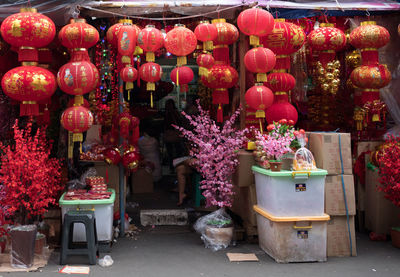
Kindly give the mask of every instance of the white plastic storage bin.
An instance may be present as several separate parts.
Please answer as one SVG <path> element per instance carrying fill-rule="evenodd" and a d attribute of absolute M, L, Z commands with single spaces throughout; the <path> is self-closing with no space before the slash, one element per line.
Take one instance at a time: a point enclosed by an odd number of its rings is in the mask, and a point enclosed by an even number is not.
<path fill-rule="evenodd" d="M 325 178 L 328 171 L 320 169 L 306 172 L 294 171 L 288 171 L 284 170 L 276 172 L 262 168 L 258 166 L 253 166 L 252 170 L 255 175 L 256 190 L 257 198 L 257 205 L 275 216 L 285 217 L 290 216 L 319 216 L 324 215 L 324 196 Z"/>
<path fill-rule="evenodd" d="M 254 206 L 257 216 L 257 226 L 258 230 L 259 246 L 278 263 L 303 262 L 323 262 L 327 260 L 327 223 L 330 219 L 329 215 L 304 217 L 276 217 L 257 206 Z"/>
<path fill-rule="evenodd" d="M 67 211 L 80 209 L 81 210 L 90 210 L 94 209 L 96 221 L 97 236 L 99 241 L 111 241 L 113 236 L 113 209 L 115 198 L 115 190 L 110 189 L 108 190 L 113 192 L 109 199 L 89 200 L 64 200 L 65 192 L 61 197 L 59 201 L 62 211 L 62 222 L 64 222 L 64 216 Z M 84 225 L 80 223 L 74 224 L 74 229 L 73 240 L 77 242 L 86 241 L 86 235 Z"/>

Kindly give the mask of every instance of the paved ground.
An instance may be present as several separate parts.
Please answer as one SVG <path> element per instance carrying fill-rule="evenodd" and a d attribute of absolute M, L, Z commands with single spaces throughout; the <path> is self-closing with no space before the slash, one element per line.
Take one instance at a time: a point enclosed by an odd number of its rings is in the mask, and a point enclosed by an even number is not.
<path fill-rule="evenodd" d="M 255 244 L 248 244 L 242 243 L 219 252 L 214 252 L 204 248 L 198 234 L 192 232 L 186 227 L 154 227 L 156 228 L 141 232 L 137 240 L 125 238 L 118 241 L 114 246 L 110 254 L 114 260 L 114 265 L 109 268 L 102 268 L 98 265 L 90 267 L 91 271 L 89 276 L 116 276 L 121 277 L 126 276 L 155 277 L 182 276 L 189 277 L 202 276 L 219 277 L 223 276 L 258 277 L 283 277 L 287 276 L 302 277 L 329 277 L 337 276 L 350 277 L 400 276 L 400 249 L 396 249 L 388 242 L 371 242 L 366 235 L 358 235 L 357 241 L 358 245 L 358 257 L 346 258 L 329 258 L 327 263 L 277 264 Z M 26 273 L 0 274 L 4 276 L 64 276 L 56 272 L 62 267 L 58 263 L 58 253 L 54 252 L 50 258 L 49 265 L 40 272 Z M 258 262 L 230 263 L 226 256 L 226 252 L 255 253 L 261 261 Z M 76 257 L 84 261 L 83 257 Z"/>

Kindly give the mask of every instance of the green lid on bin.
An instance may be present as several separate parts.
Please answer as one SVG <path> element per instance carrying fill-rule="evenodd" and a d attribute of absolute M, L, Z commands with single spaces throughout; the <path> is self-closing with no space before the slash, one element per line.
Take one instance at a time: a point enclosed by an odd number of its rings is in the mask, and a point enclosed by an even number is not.
<path fill-rule="evenodd" d="M 322 169 L 319 169 L 307 171 L 287 171 L 289 170 L 274 171 L 268 170 L 256 165 L 255 165 L 253 166 L 252 167 L 252 171 L 255 172 L 266 175 L 274 177 L 296 177 L 305 176 L 323 176 L 327 175 L 327 171 Z"/>
<path fill-rule="evenodd" d="M 65 192 L 62 195 L 59 201 L 60 206 L 73 205 L 96 205 L 113 204 L 115 200 L 115 190 L 113 189 L 108 189 L 107 191 L 112 193 L 110 197 L 111 198 L 106 199 L 90 200 L 64 200 Z"/>

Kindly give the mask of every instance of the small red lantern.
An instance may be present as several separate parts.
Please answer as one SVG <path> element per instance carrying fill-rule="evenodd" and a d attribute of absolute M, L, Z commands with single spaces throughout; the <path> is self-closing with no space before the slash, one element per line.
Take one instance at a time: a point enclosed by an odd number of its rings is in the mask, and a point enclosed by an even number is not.
<path fill-rule="evenodd" d="M 252 109 L 256 110 L 256 118 L 265 118 L 265 110 L 272 105 L 274 97 L 274 96 L 271 90 L 263 85 L 264 84 L 257 83 L 257 84 L 246 91 L 245 98 L 246 102 Z"/>
<path fill-rule="evenodd" d="M 287 121 L 291 120 L 295 123 L 292 124 L 295 125 L 298 119 L 298 115 L 297 111 L 294 106 L 289 103 L 288 100 L 288 96 L 285 92 L 280 94 L 275 94 L 274 99 L 274 103 L 267 109 L 266 114 L 266 118 L 268 122 L 268 123 L 272 124 L 273 122 L 277 122 L 282 119 L 286 119 Z"/>
<path fill-rule="evenodd" d="M 352 82 L 356 87 L 361 88 L 365 88 L 378 89 L 382 88 L 386 86 L 390 83 L 391 79 L 391 74 L 386 65 L 372 66 L 368 66 L 364 65 L 356 68 L 353 70 L 350 76 Z"/>
<path fill-rule="evenodd" d="M 24 62 L 22 66 L 12 69 L 3 75 L 1 84 L 3 90 L 6 95 L 15 100 L 22 102 L 20 106 L 20 115 L 22 116 L 39 115 L 39 107 L 37 101 L 43 100 L 51 97 L 54 93 L 57 87 L 54 75 L 46 69 L 32 65 L 24 65 Z"/>
<path fill-rule="evenodd" d="M 155 82 L 157 82 L 160 80 L 162 73 L 162 69 L 160 65 L 156 63 L 150 62 L 142 65 L 139 70 L 139 74 L 141 79 L 147 82 L 147 90 L 151 92 L 151 107 L 153 107 L 153 91 L 155 91 Z"/>
<path fill-rule="evenodd" d="M 217 30 L 216 26 L 213 24 L 211 24 L 207 21 L 200 21 L 200 24 L 197 25 L 194 31 L 195 35 L 196 35 L 197 39 L 203 42 L 203 49 L 204 51 L 209 50 L 213 50 L 213 40 L 216 39 L 218 31 Z"/>
<path fill-rule="evenodd" d="M 126 84 L 125 88 L 128 90 L 134 89 L 133 88 L 133 82 L 137 79 L 138 75 L 137 70 L 133 67 L 129 65 L 128 65 L 121 70 L 120 74 L 121 78 Z"/>
<path fill-rule="evenodd" d="M 260 44 L 259 37 L 263 37 L 272 32 L 274 25 L 274 20 L 272 15 L 267 11 L 260 8 L 251 8 L 245 10 L 240 13 L 237 19 L 237 23 L 239 28 L 241 32 L 249 36 L 250 36 L 250 45 L 257 46 Z"/>
<path fill-rule="evenodd" d="M 140 31 L 137 37 L 137 43 L 140 47 L 146 54 L 146 61 L 149 62 L 153 62 L 155 61 L 155 57 L 154 52 L 161 48 L 164 44 L 164 39 L 163 35 L 160 30 L 156 29 L 154 25 L 147 25 L 145 28 Z"/>
<path fill-rule="evenodd" d="M 95 27 L 89 24 L 87 24 L 85 19 L 81 18 L 71 19 L 69 24 L 63 27 L 60 31 L 58 37 L 61 43 L 64 47 L 74 49 L 79 48 L 83 48 L 87 49 L 93 46 L 98 42 L 99 38 L 99 34 Z"/>
<path fill-rule="evenodd" d="M 110 165 L 112 164 L 116 165 L 117 164 L 121 161 L 121 157 L 120 152 L 118 148 L 108 148 L 103 151 L 103 153 L 105 162 Z"/>
<path fill-rule="evenodd" d="M 273 92 L 284 92 L 292 90 L 295 87 L 296 81 L 294 77 L 291 74 L 282 72 L 273 72 L 269 74 L 267 78 L 267 82 L 263 84 L 270 88 Z"/>
<path fill-rule="evenodd" d="M 118 38 L 118 53 L 122 56 L 121 60 L 123 64 L 132 64 L 131 56 L 132 56 L 135 51 L 136 45 L 137 35 L 137 30 L 134 26 L 130 24 L 124 23 L 124 25 L 119 29 Z"/>
<path fill-rule="evenodd" d="M 83 141 L 83 137 L 82 133 L 88 130 L 92 126 L 93 122 L 93 116 L 91 112 L 86 108 L 82 106 L 74 106 L 68 108 L 62 113 L 61 118 L 61 123 L 64 128 L 69 131 L 73 133 L 73 140 L 74 142 L 78 141 L 81 142 Z"/>
<path fill-rule="evenodd" d="M 206 52 L 201 54 L 197 57 L 196 61 L 199 67 L 199 76 L 206 76 L 208 73 L 209 69 L 213 66 L 215 62 L 214 57 Z"/>
<path fill-rule="evenodd" d="M 188 83 L 189 83 L 193 80 L 194 76 L 194 74 L 191 68 L 186 66 L 182 66 L 180 67 L 176 67 L 171 71 L 170 76 L 171 80 L 178 86 L 182 86 L 181 92 L 187 92 L 188 90 Z"/>
<path fill-rule="evenodd" d="M 165 42 L 164 44 L 167 51 L 178 57 L 177 58 L 177 65 L 180 66 L 185 65 L 187 62 L 186 55 L 190 54 L 196 49 L 197 43 L 197 39 L 194 33 L 189 29 L 185 27 L 181 24 L 176 24 L 174 28 L 168 32 L 165 38 Z"/>
<path fill-rule="evenodd" d="M 55 25 L 51 19 L 37 12 L 37 10 L 33 8 L 22 8 L 19 13 L 8 16 L 1 24 L 1 34 L 5 41 L 12 45 L 14 47 L 18 48 L 19 61 L 38 61 L 38 54 L 35 48 L 43 47 L 49 44 L 54 39 L 56 30 Z"/>
<path fill-rule="evenodd" d="M 250 50 L 245 54 L 244 61 L 247 70 L 254 73 L 257 73 L 257 82 L 266 82 L 267 78 L 266 73 L 270 71 L 274 68 L 276 62 L 276 58 L 274 53 L 270 49 L 261 47 L 257 47 Z"/>
<path fill-rule="evenodd" d="M 134 147 L 132 147 L 130 148 L 124 152 L 124 154 L 122 158 L 122 163 L 124 167 L 131 171 L 135 171 L 137 168 L 139 164 L 139 155 L 136 151 Z"/>
<path fill-rule="evenodd" d="M 213 19 L 212 22 L 217 28 L 217 37 L 213 42 L 214 46 L 213 55 L 216 61 L 221 61 L 225 63 L 225 64 L 229 64 L 229 49 L 228 45 L 232 44 L 232 43 L 236 42 L 239 37 L 239 33 L 237 28 L 233 24 L 227 23 L 225 19 L 221 18 L 217 19 Z"/>

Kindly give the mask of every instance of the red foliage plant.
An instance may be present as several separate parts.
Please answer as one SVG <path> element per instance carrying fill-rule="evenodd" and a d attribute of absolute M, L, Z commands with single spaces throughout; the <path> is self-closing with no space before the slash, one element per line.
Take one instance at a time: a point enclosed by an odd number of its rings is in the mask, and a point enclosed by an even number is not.
<path fill-rule="evenodd" d="M 62 188 L 61 183 L 61 168 L 59 159 L 50 158 L 50 144 L 45 136 L 45 129 L 38 129 L 36 133 L 32 135 L 32 123 L 28 123 L 25 129 L 18 128 L 18 121 L 13 125 L 15 143 L 11 145 L 6 146 L 0 143 L 0 150 L 1 154 L 0 165 L 0 184 L 2 184 L 2 197 L 0 199 L 0 206 L 6 207 L 4 212 L 9 216 L 14 216 L 14 223 L 27 224 L 29 219 L 35 216 L 39 216 L 46 212 L 49 205 L 55 203 L 57 195 Z"/>
<path fill-rule="evenodd" d="M 385 144 L 383 152 L 382 150 L 382 155 L 379 161 L 379 180 L 380 184 L 377 189 L 385 193 L 385 197 L 392 202 L 396 206 L 400 207 L 400 142 L 400 136 L 395 136 L 389 135 L 385 140 Z"/>

